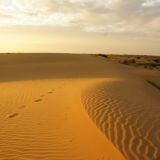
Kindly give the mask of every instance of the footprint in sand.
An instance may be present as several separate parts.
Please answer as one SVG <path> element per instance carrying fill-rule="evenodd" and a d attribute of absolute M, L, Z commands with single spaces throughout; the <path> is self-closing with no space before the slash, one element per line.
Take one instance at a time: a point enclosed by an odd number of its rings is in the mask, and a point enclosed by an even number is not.
<path fill-rule="evenodd" d="M 74 138 L 71 140 L 69 141 L 72 142 L 73 142 Z"/>
<path fill-rule="evenodd" d="M 54 92 L 48 92 L 48 94 L 52 94 Z"/>
<path fill-rule="evenodd" d="M 21 108 L 24 108 L 28 106 L 26 106 L 21 106 Z"/>
<path fill-rule="evenodd" d="M 63 87 L 58 87 L 60 89 Z"/>
<path fill-rule="evenodd" d="M 19 115 L 19 113 L 16 113 L 12 114 L 9 116 L 7 117 L 10 118 L 14 118 Z"/>
<path fill-rule="evenodd" d="M 37 99 L 39 100 L 35 100 L 35 102 L 39 102 L 43 100 L 41 99 Z"/>
<path fill-rule="evenodd" d="M 42 97 L 44 97 L 44 95 L 39 96 Z"/>
<path fill-rule="evenodd" d="M 74 140 L 78 137 L 73 137 L 73 139 L 69 141 L 72 142 L 74 141 L 72 140 Z"/>

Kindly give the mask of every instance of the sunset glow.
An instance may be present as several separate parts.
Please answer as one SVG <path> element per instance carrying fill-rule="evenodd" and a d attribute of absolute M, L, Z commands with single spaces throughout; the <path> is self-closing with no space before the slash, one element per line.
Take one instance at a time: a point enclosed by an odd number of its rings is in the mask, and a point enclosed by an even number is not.
<path fill-rule="evenodd" d="M 150 54 L 155 55 L 160 54 L 159 50 L 160 34 L 160 0 L 86 0 L 0 0 L 0 33 L 1 53 L 6 52 L 54 52 L 77 53 L 93 53 L 122 54 Z"/>

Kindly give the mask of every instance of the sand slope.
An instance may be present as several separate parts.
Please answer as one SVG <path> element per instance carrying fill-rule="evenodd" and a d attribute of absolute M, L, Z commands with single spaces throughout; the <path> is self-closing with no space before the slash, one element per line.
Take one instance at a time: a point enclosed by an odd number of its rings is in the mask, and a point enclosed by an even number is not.
<path fill-rule="evenodd" d="M 0 104 L 0 160 L 38 160 L 42 159 L 47 160 L 99 160 L 116 160 L 117 156 L 121 160 L 125 159 L 122 155 L 95 125 L 86 113 L 81 101 L 81 94 L 84 88 L 86 88 L 89 84 L 93 84 L 98 80 L 93 80 L 88 73 L 89 73 L 92 68 L 86 71 L 83 69 L 90 65 L 94 62 L 89 62 L 91 56 L 79 56 L 69 55 L 69 60 L 67 55 L 54 55 L 46 54 L 48 55 L 36 54 L 30 55 L 24 54 L 26 55 L 3 55 L 4 57 L 0 59 L 1 63 L 0 74 L 1 72 L 0 95 L 1 99 Z M 89 78 L 82 78 L 86 76 Z"/>
<path fill-rule="evenodd" d="M 93 86 L 85 91 L 83 95 L 83 103 L 89 115 L 93 121 L 101 130 L 107 137 L 121 152 L 126 158 L 130 160 L 141 160 L 146 159 L 150 160 L 158 158 L 160 154 L 160 114 L 159 110 L 160 110 L 159 102 L 150 97 L 146 94 L 140 93 L 139 90 L 133 91 L 134 87 L 125 81 L 113 81 L 109 82 L 104 82 L 100 84 Z"/>
<path fill-rule="evenodd" d="M 159 121 L 160 101 L 159 99 L 160 93 L 146 82 L 128 71 L 124 67 L 104 59 L 88 55 L 49 54 L 13 54 L 9 55 L 0 55 L 0 75 L 2 75 L 0 81 L 0 95 L 1 99 L 0 104 L 0 160 L 37 160 L 41 159 L 50 160 L 66 159 L 85 160 L 100 160 L 143 159 L 148 160 L 160 157 L 160 130 Z"/>
<path fill-rule="evenodd" d="M 50 160 L 67 159 L 81 160 L 85 159 L 89 160 L 94 159 L 116 159 L 119 155 L 120 159 L 124 159 L 118 151 L 95 126 L 87 115 L 81 103 L 80 94 L 81 92 L 80 87 L 82 88 L 88 84 L 87 80 L 62 80 L 44 80 L 12 82 L 1 84 L 8 90 L 6 87 L 13 88 L 9 93 L 7 97 L 1 95 L 3 98 L 3 104 L 1 101 L 1 110 L 0 143 L 0 159 L 14 160 L 37 160 L 41 159 Z M 22 93 L 20 88 L 24 88 Z M 9 95 L 10 99 L 7 98 Z"/>

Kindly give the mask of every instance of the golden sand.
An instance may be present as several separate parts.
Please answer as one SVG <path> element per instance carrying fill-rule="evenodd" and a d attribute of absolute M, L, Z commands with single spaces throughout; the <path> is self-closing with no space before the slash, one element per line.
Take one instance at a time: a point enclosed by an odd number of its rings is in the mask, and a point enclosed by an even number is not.
<path fill-rule="evenodd" d="M 0 160 L 39 160 L 41 159 L 48 160 L 122 160 L 126 159 L 133 160 L 151 160 L 160 157 L 160 108 L 159 91 L 140 78 L 131 73 L 124 67 L 107 60 L 89 55 L 51 54 L 12 54 L 6 55 L 2 54 L 0 58 L 0 115 Z"/>

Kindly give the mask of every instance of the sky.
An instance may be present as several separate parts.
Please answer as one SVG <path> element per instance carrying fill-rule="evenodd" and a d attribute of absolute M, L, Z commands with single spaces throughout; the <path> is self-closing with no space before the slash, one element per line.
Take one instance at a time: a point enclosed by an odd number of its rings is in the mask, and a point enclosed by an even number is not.
<path fill-rule="evenodd" d="M 160 55 L 160 0 L 0 0 L 0 53 L 13 52 L 30 52 L 42 52 L 65 53 L 93 53 L 116 54 L 127 54 Z"/>

